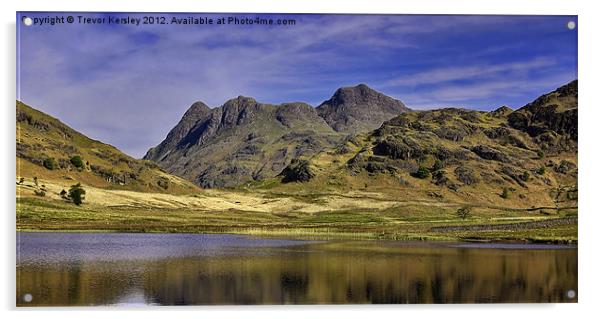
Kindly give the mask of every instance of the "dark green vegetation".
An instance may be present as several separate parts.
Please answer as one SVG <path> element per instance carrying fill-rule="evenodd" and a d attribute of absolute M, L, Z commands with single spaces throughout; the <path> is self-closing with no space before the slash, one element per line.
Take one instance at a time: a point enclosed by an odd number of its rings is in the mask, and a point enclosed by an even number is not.
<path fill-rule="evenodd" d="M 54 158 L 48 158 L 44 160 L 43 165 L 45 167 L 50 170 L 52 170 L 56 168 L 57 166 L 55 161 Z"/>
<path fill-rule="evenodd" d="M 403 104 L 361 85 L 342 89 L 317 109 L 303 103 L 261 104 L 250 98 L 238 97 L 213 110 L 200 102 L 194 103 L 168 137 L 144 156 L 170 172 L 206 188 L 229 188 L 199 192 L 199 197 L 178 195 L 186 192 L 194 194 L 195 187 L 179 178 L 164 172 L 151 162 L 132 159 L 108 145 L 90 140 L 53 119 L 18 103 L 17 161 L 19 166 L 18 177 L 40 176 L 48 186 L 45 198 L 30 196 L 37 186 L 19 180 L 18 228 L 22 229 L 61 230 L 196 232 L 226 232 L 289 236 L 382 238 L 397 239 L 577 241 L 577 81 L 574 81 L 515 111 L 504 106 L 490 112 L 450 108 L 427 111 L 408 111 Z M 81 209 L 65 200 L 59 192 L 74 182 L 82 182 L 89 195 Z M 56 158 L 56 165 L 51 169 L 44 163 L 47 158 Z M 372 111 L 379 115 L 369 121 L 365 118 Z M 137 190 L 120 194 L 111 190 Z M 159 196 L 159 192 L 178 196 Z"/>
<path fill-rule="evenodd" d="M 86 191 L 83 188 L 80 183 L 71 186 L 68 193 L 68 198 L 72 200 L 74 204 L 80 206 L 85 198 Z"/>
<path fill-rule="evenodd" d="M 80 155 L 75 155 L 70 158 L 70 162 L 74 167 L 79 169 L 84 168 L 84 164 L 83 160 Z"/>

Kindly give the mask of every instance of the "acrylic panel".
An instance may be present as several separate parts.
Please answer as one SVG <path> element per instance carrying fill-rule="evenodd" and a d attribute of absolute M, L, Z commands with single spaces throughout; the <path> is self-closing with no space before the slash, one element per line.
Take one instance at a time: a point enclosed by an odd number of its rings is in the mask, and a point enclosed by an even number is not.
<path fill-rule="evenodd" d="M 577 16 L 158 13 L 17 12 L 16 190 L 17 244 L 17 306 L 369 304 L 441 303 L 542 303 L 577 302 L 578 147 Z"/>

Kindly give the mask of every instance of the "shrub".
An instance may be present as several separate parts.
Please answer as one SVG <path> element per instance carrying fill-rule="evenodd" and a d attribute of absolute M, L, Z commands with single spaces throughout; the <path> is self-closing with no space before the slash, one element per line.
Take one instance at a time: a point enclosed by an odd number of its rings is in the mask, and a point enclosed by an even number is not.
<path fill-rule="evenodd" d="M 412 174 L 413 176 L 417 178 L 424 179 L 428 178 L 430 175 L 430 171 L 427 167 L 421 166 L 420 166 L 417 171 Z"/>
<path fill-rule="evenodd" d="M 509 192 L 508 188 L 504 187 L 502 191 L 502 194 L 500 196 L 505 199 L 509 198 Z"/>
<path fill-rule="evenodd" d="M 443 162 L 439 160 L 436 160 L 433 165 L 431 170 L 434 172 L 438 171 L 444 168 Z"/>
<path fill-rule="evenodd" d="M 464 219 L 470 217 L 471 213 L 471 208 L 468 206 L 463 206 L 456 211 L 456 214 L 459 218 Z"/>
<path fill-rule="evenodd" d="M 38 183 L 38 178 L 36 177 L 33 178 L 35 186 L 38 187 L 39 186 Z"/>
<path fill-rule="evenodd" d="M 19 177 L 19 181 L 18 184 L 21 185 L 24 183 L 25 180 L 22 176 L 20 179 Z"/>
<path fill-rule="evenodd" d="M 524 171 L 520 176 L 520 179 L 525 182 L 529 181 L 530 177 L 530 173 L 528 171 Z"/>
<path fill-rule="evenodd" d="M 41 197 L 44 197 L 46 194 L 45 190 L 34 190 L 34 194 Z"/>
<path fill-rule="evenodd" d="M 84 166 L 84 162 L 80 155 L 76 155 L 70 158 L 70 160 L 71 164 L 75 166 L 77 168 L 83 168 Z"/>
<path fill-rule="evenodd" d="M 74 204 L 78 205 L 78 206 L 82 204 L 82 203 L 85 198 L 86 191 L 82 188 L 80 183 L 76 184 L 71 186 L 69 190 L 69 197 L 73 202 Z"/>
<path fill-rule="evenodd" d="M 157 181 L 157 185 L 166 190 L 169 188 L 169 179 L 165 178 L 166 177 L 162 177 Z"/>
<path fill-rule="evenodd" d="M 542 159 L 543 158 L 545 157 L 545 154 L 543 150 L 538 150 L 537 152 L 538 158 Z"/>
<path fill-rule="evenodd" d="M 62 198 L 67 199 L 68 199 L 67 195 L 67 191 L 64 189 L 59 193 Z"/>
<path fill-rule="evenodd" d="M 46 158 L 43 162 L 43 166 L 48 169 L 50 170 L 54 170 L 56 167 L 56 163 L 54 158 L 50 157 L 48 158 Z"/>
<path fill-rule="evenodd" d="M 536 172 L 537 172 L 537 174 L 541 175 L 545 174 L 546 168 L 545 170 L 545 166 L 542 166 L 538 168 Z"/>

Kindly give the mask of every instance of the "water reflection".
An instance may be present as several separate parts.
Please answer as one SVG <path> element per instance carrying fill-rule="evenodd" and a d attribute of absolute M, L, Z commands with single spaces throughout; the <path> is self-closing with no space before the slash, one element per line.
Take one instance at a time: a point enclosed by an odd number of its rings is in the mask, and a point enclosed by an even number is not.
<path fill-rule="evenodd" d="M 79 234 L 68 241 L 50 241 L 22 234 L 20 239 L 23 255 L 17 268 L 17 296 L 31 293 L 34 299 L 28 304 L 19 298 L 18 305 L 89 305 L 141 303 L 167 305 L 234 304 L 409 303 L 535 302 L 568 302 L 577 300 L 566 297 L 567 290 L 577 290 L 577 250 L 534 246 L 527 249 L 474 247 L 463 245 L 410 243 L 350 242 L 304 243 L 284 241 L 255 241 L 236 236 L 212 235 L 153 235 L 153 245 L 162 245 L 161 254 L 139 251 L 151 249 L 144 237 L 128 235 L 115 241 L 118 247 L 130 247 L 130 256 L 124 256 L 121 249 L 108 245 L 96 246 L 78 259 L 62 259 L 51 253 L 38 258 L 25 251 L 50 245 L 46 251 L 58 250 L 54 245 L 66 246 L 73 252 L 87 247 L 77 236 L 84 236 L 87 241 L 102 242 L 107 234 Z M 199 244 L 220 247 L 212 252 Z M 164 248 L 171 245 L 178 246 L 177 253 Z M 179 236 L 186 236 L 187 245 Z"/>

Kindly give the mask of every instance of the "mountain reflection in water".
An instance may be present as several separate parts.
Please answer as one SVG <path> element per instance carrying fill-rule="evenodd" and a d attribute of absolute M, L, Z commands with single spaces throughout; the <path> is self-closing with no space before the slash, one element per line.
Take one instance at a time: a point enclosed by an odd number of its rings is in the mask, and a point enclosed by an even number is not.
<path fill-rule="evenodd" d="M 231 235 L 18 233 L 17 302 L 19 306 L 111 305 L 153 304 L 166 305 L 267 304 L 420 303 L 557 302 L 576 302 L 578 298 L 568 299 L 568 290 L 577 291 L 577 247 L 536 245 L 489 245 L 477 244 L 358 241 L 337 241 L 321 242 L 261 239 Z M 23 300 L 24 294 L 32 294 L 31 303 Z"/>

